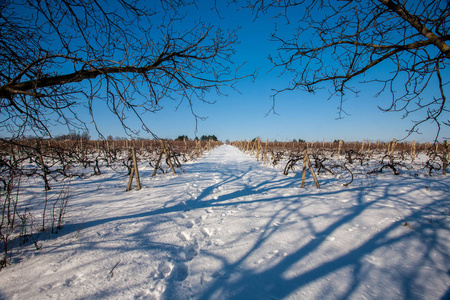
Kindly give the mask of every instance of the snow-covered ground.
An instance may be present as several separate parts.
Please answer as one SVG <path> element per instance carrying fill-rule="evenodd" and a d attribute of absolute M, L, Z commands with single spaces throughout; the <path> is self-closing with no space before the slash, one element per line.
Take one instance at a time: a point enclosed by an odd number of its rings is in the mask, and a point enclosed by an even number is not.
<path fill-rule="evenodd" d="M 203 158 L 183 166 L 185 174 L 151 176 L 152 169 L 144 164 L 139 167 L 143 189 L 125 192 L 128 177 L 123 174 L 104 169 L 102 176 L 72 180 L 65 227 L 58 234 L 40 242 L 42 249 L 37 251 L 33 244 L 24 247 L 10 266 L 0 271 L 0 298 L 11 299 L 446 299 L 450 298 L 450 176 L 423 176 L 379 174 L 362 177 L 345 188 L 340 181 L 325 177 L 319 179 L 323 187 L 317 190 L 309 176 L 306 188 L 300 188 L 301 174 L 282 175 L 280 170 L 264 165 L 233 147 L 225 145 L 213 150 Z"/>

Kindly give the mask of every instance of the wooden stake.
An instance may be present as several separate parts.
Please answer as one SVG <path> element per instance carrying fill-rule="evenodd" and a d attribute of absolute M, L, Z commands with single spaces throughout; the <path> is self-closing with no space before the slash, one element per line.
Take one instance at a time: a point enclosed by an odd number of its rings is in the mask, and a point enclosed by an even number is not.
<path fill-rule="evenodd" d="M 163 152 L 162 148 L 156 164 L 152 176 L 155 176 L 161 160 L 162 158 Z"/>
<path fill-rule="evenodd" d="M 443 175 L 445 175 L 447 174 L 448 158 L 448 147 L 447 140 L 444 140 L 443 145 L 443 160 L 442 158 L 443 164 L 442 168 L 443 170 Z"/>
<path fill-rule="evenodd" d="M 131 187 L 134 175 L 135 170 L 136 169 L 132 168 L 130 174 L 129 180 L 126 191 L 130 191 L 131 189 Z"/>
<path fill-rule="evenodd" d="M 164 143 L 162 139 L 161 141 L 162 147 L 165 154 L 170 167 L 174 175 L 175 174 L 176 174 L 175 170 L 172 164 L 169 154 L 170 153 L 166 148 Z"/>
<path fill-rule="evenodd" d="M 307 164 L 315 182 L 316 187 L 320 189 L 320 185 L 318 181 L 317 177 L 310 161 L 307 153 L 307 149 L 305 149 L 304 152 L 304 156 L 302 174 L 302 181 L 301 188 L 304 188 L 305 186 L 306 167 Z"/>
<path fill-rule="evenodd" d="M 391 151 L 391 157 L 393 157 L 396 144 L 396 142 L 395 137 L 392 142 Z"/>
<path fill-rule="evenodd" d="M 302 171 L 302 179 L 301 188 L 304 188 L 305 186 L 306 167 L 307 165 L 307 151 L 305 148 L 304 153 L 304 155 Z"/>
<path fill-rule="evenodd" d="M 267 158 L 268 141 L 268 137 L 266 140 L 266 142 L 264 156 L 264 164 L 266 164 Z"/>
<path fill-rule="evenodd" d="M 133 160 L 135 173 L 137 185 L 137 189 L 140 190 L 141 188 L 140 178 L 138 169 L 138 165 L 137 160 L 135 147 L 133 147 L 132 150 Z"/>
<path fill-rule="evenodd" d="M 258 162 L 259 160 L 259 156 L 261 145 L 260 146 L 260 141 L 258 138 L 258 143 L 256 147 L 257 148 L 256 151 L 256 158 Z"/>
<path fill-rule="evenodd" d="M 133 145 L 132 149 L 133 167 L 131 170 L 130 175 L 129 182 L 127 187 L 127 191 L 131 190 L 132 180 L 133 182 L 133 177 L 136 176 L 137 190 L 140 190 L 141 188 L 140 178 L 139 174 L 135 148 Z"/>

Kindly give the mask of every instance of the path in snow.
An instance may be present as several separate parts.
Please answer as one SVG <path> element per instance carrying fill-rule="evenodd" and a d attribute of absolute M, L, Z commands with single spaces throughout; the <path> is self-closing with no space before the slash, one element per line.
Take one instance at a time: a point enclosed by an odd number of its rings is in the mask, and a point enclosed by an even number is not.
<path fill-rule="evenodd" d="M 344 187 L 328 179 L 320 190 L 310 181 L 305 189 L 299 188 L 301 179 L 299 175 L 283 176 L 280 170 L 265 166 L 231 146 L 222 146 L 213 150 L 205 158 L 184 166 L 186 174 L 160 175 L 151 179 L 152 168 L 140 166 L 143 190 L 124 192 L 127 178 L 112 172 L 99 177 L 73 182 L 67 225 L 61 234 L 43 243 L 43 250 L 36 251 L 30 246 L 23 249 L 23 260 L 18 259 L 12 266 L 0 272 L 0 289 L 10 299 L 88 299 L 97 298 L 120 299 L 381 299 L 443 299 L 449 296 L 450 277 L 449 192 L 450 181 L 447 177 L 373 176 L 369 181 Z"/>

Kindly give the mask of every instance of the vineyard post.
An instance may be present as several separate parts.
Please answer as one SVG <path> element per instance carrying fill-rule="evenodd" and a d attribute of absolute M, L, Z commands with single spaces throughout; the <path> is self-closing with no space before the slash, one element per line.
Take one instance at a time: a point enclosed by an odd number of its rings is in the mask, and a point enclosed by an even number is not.
<path fill-rule="evenodd" d="M 266 164 L 267 158 L 268 141 L 268 137 L 266 140 L 266 142 L 264 156 L 264 164 Z"/>
<path fill-rule="evenodd" d="M 394 152 L 396 144 L 396 142 L 395 137 L 392 141 L 391 152 L 391 157 L 395 156 L 394 155 Z"/>
<path fill-rule="evenodd" d="M 176 173 L 170 158 L 170 153 L 167 149 L 162 139 L 161 142 L 164 153 L 165 154 L 170 167 L 174 175 L 175 173 L 176 175 Z"/>
<path fill-rule="evenodd" d="M 256 149 L 256 157 L 257 161 L 259 161 L 259 157 L 261 145 L 259 137 L 257 140 Z M 256 144 L 256 141 L 255 142 Z"/>
<path fill-rule="evenodd" d="M 199 141 L 196 141 L 195 144 L 195 151 L 198 159 L 199 156 L 200 158 L 199 152 L 198 146 L 199 147 L 198 145 Z"/>
<path fill-rule="evenodd" d="M 361 151 L 359 152 L 363 153 L 365 141 L 365 140 L 364 138 L 362 142 Z"/>
<path fill-rule="evenodd" d="M 414 162 L 416 154 L 416 149 L 415 140 L 413 140 L 412 145 L 412 162 Z"/>
<path fill-rule="evenodd" d="M 162 159 L 163 151 L 164 150 L 160 149 L 161 150 L 157 161 L 155 165 L 155 166 L 152 176 L 155 176 L 161 160 Z"/>
<path fill-rule="evenodd" d="M 341 140 L 339 140 L 338 155 L 338 159 L 340 159 L 342 146 L 343 145 L 343 141 Z"/>
<path fill-rule="evenodd" d="M 253 155 L 254 150 L 255 146 L 255 144 L 256 140 L 254 141 L 252 141 L 251 144 L 252 146 L 250 151 L 250 155 Z"/>
<path fill-rule="evenodd" d="M 307 163 L 307 148 L 305 148 L 304 153 L 303 163 L 302 170 L 302 179 L 301 188 L 304 188 L 305 186 L 306 167 Z"/>
<path fill-rule="evenodd" d="M 308 149 L 306 148 L 305 147 L 304 154 L 302 172 L 302 179 L 301 188 L 304 188 L 305 186 L 306 167 L 307 164 L 315 182 L 316 187 L 319 188 L 320 188 L 320 184 L 319 183 L 316 175 L 312 165 L 309 159 L 308 153 Z"/>
<path fill-rule="evenodd" d="M 202 143 L 200 139 L 199 143 L 200 149 L 200 153 L 202 157 L 204 154 L 204 148 L 202 147 Z"/>
<path fill-rule="evenodd" d="M 168 152 L 173 154 L 172 156 L 174 161 L 180 169 L 184 172 L 186 172 L 181 168 L 181 164 L 176 155 L 175 152 L 169 142 L 167 145 Z"/>
<path fill-rule="evenodd" d="M 133 145 L 132 149 L 133 167 L 131 170 L 130 174 L 129 183 L 128 181 L 127 191 L 130 191 L 134 175 L 135 176 L 136 176 L 137 191 L 141 189 L 141 186 L 139 174 L 135 148 Z"/>
<path fill-rule="evenodd" d="M 442 167 L 443 171 L 443 175 L 445 175 L 447 174 L 448 158 L 448 147 L 447 140 L 444 140 L 443 145 L 443 154 L 442 159 L 443 165 Z"/>
<path fill-rule="evenodd" d="M 134 146 L 132 148 L 132 152 L 134 168 L 136 179 L 137 189 L 140 190 L 141 188 L 140 178 L 138 168 L 138 164 L 136 154 L 136 150 Z"/>

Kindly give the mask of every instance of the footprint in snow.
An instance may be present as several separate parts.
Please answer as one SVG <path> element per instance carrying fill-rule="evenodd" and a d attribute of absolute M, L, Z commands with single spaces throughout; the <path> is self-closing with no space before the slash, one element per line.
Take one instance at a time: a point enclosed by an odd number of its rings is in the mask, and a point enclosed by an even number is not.
<path fill-rule="evenodd" d="M 225 244 L 222 240 L 218 239 L 214 239 L 212 240 L 206 241 L 205 245 L 210 246 L 212 245 L 217 246 L 223 246 Z"/>
<path fill-rule="evenodd" d="M 189 241 L 191 238 L 189 234 L 190 233 L 184 232 L 186 231 L 182 231 L 178 233 L 177 236 L 179 238 L 183 241 Z"/>
<path fill-rule="evenodd" d="M 195 220 L 196 225 L 197 224 L 203 223 L 201 222 L 203 221 L 208 217 L 205 215 L 203 215 L 199 217 Z"/>
<path fill-rule="evenodd" d="M 192 228 L 195 224 L 195 222 L 191 220 L 189 220 L 188 222 L 187 220 L 186 227 L 187 228 Z"/>
<path fill-rule="evenodd" d="M 199 253 L 199 246 L 196 240 L 194 243 L 186 247 L 184 250 L 185 259 L 189 261 L 196 257 Z"/>
<path fill-rule="evenodd" d="M 174 268 L 172 274 L 172 278 L 176 281 L 183 281 L 188 277 L 189 273 L 188 267 L 187 265 L 183 263 L 178 263 Z"/>
<path fill-rule="evenodd" d="M 158 267 L 158 269 L 161 278 L 166 278 L 171 275 L 172 269 L 173 269 L 173 265 L 171 263 L 164 261 L 163 263 L 162 261 Z"/>
<path fill-rule="evenodd" d="M 204 227 L 202 228 L 201 228 L 200 232 L 201 230 L 201 232 L 204 236 L 205 237 L 211 237 L 213 235 L 213 231 L 214 230 L 210 229 Z"/>

